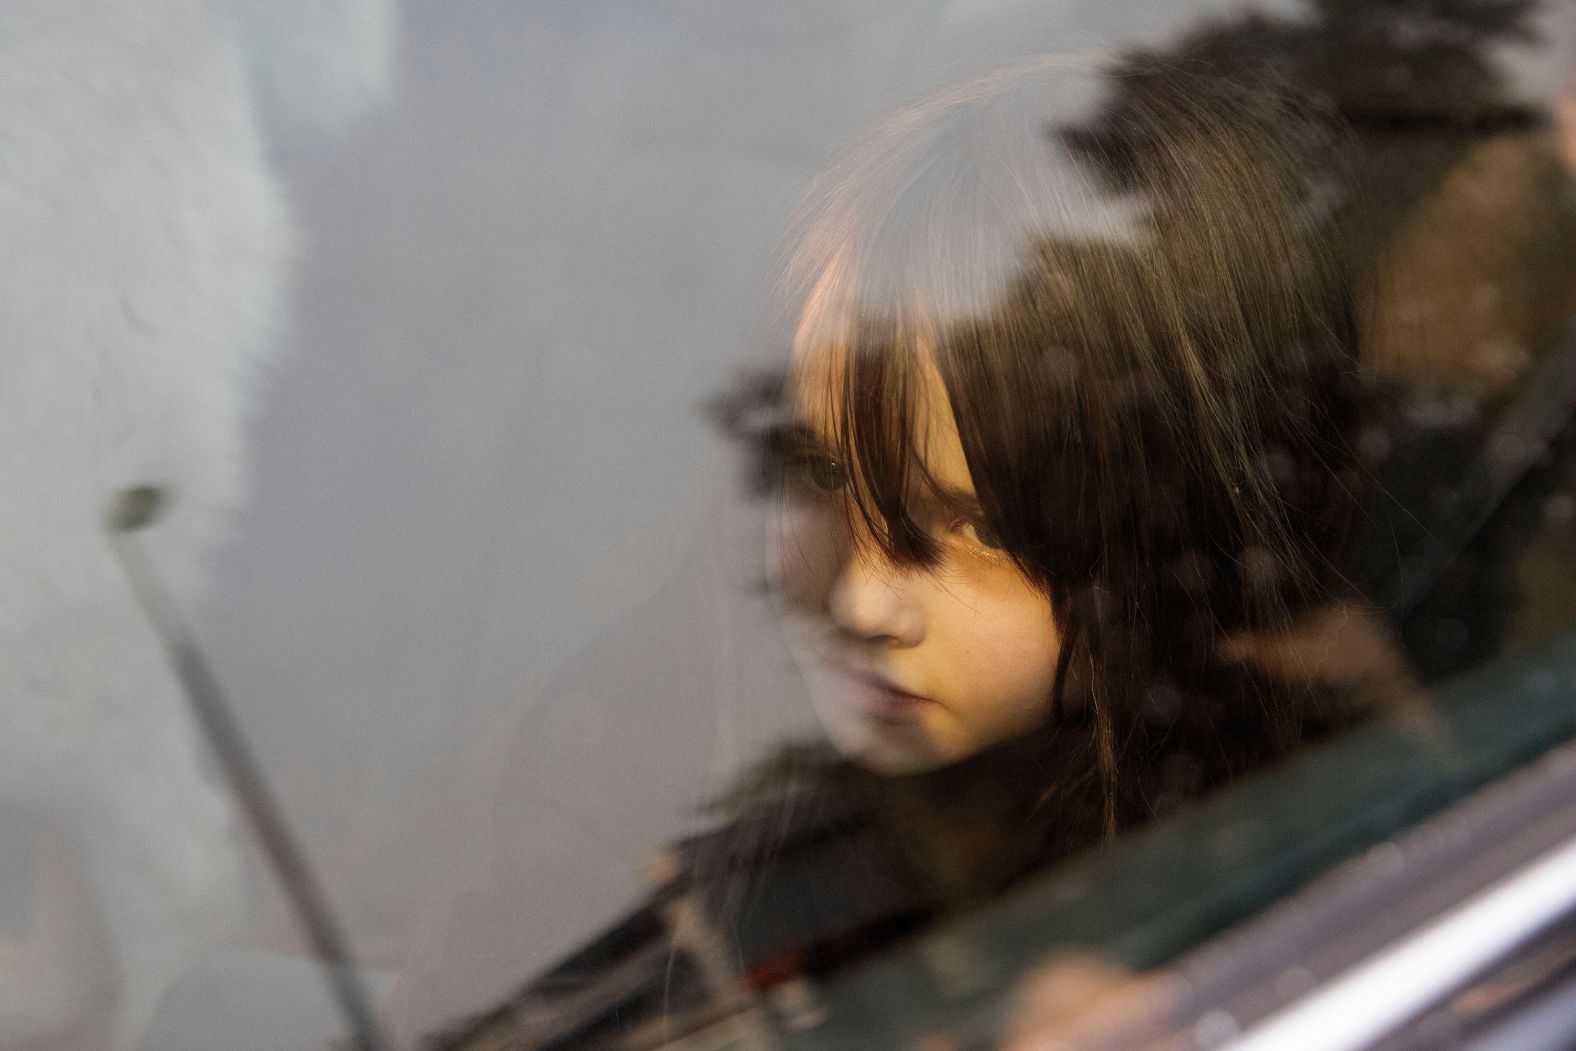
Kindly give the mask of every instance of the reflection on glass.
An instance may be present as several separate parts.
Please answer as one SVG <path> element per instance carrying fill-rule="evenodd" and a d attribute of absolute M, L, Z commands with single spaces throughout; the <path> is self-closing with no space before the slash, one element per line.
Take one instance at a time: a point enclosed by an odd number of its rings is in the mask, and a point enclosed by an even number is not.
<path fill-rule="evenodd" d="M 785 356 L 716 400 L 717 418 L 752 456 L 751 480 L 769 505 L 766 566 L 771 602 L 815 707 L 820 737 L 775 751 L 709 803 L 715 827 L 660 854 L 648 903 L 488 1015 L 453 1027 L 436 1047 L 650 1046 L 687 1038 L 731 1047 L 883 1045 L 943 1033 L 1035 1033 L 1043 1021 L 1001 1014 L 1003 991 L 1055 945 L 1097 947 L 1037 990 L 1040 1017 L 1067 1015 L 1348 855 L 1576 730 L 1549 708 L 1564 650 L 1527 648 L 1568 628 L 1569 562 L 1569 411 L 1576 371 L 1556 340 L 1575 301 L 1576 256 L 1545 228 L 1570 229 L 1569 180 L 1539 113 L 1509 98 L 1486 49 L 1528 33 L 1529 4 L 1329 4 L 1296 21 L 1257 16 L 1204 26 L 1165 54 L 1138 52 L 1113 63 L 1032 61 L 947 90 L 887 118 L 821 176 L 792 226 L 777 303 Z M 1451 684 L 1437 707 L 1426 685 L 1518 646 L 1532 669 Z M 1064 875 L 976 912 L 1047 868 Z M 1484 702 L 1480 690 L 1537 681 L 1541 688 Z"/>
<path fill-rule="evenodd" d="M 14 253 L 0 397 L 9 496 L 0 517 L 0 684 L 9 690 L 0 810 L 0 1047 L 80 1048 L 317 1047 L 336 1031 L 325 976 L 359 1009 L 362 983 L 400 1045 L 477 1048 L 1138 1046 L 1137 1032 L 1219 1046 L 1293 1003 L 1302 1009 L 1473 894 L 1538 871 L 1576 820 L 1576 586 L 1576 210 L 1572 88 L 1550 114 L 1518 85 L 1527 51 L 1562 15 L 1531 0 L 1320 0 L 1248 14 L 1235 3 L 1057 5 L 1036 37 L 1043 4 L 408 2 L 407 92 L 385 119 L 353 127 L 391 88 L 394 0 L 209 0 L 185 6 L 22 0 L 0 18 L 0 226 Z M 1572 970 L 1576 938 L 1548 916 L 1495 926 L 1495 956 L 1431 958 L 1455 976 L 1350 1024 L 1409 1047 L 1445 1030 L 1466 1039 Z M 104 541 L 104 503 L 123 489 L 170 494 L 169 515 L 121 546 L 193 624 L 174 662 L 200 673 L 199 636 L 259 752 L 202 746 L 171 669 Z M 1020 62 L 925 95 L 870 127 L 817 178 L 786 232 L 775 291 L 760 310 L 766 231 L 838 142 L 899 93 L 994 59 L 1100 36 L 1166 47 Z M 296 350 L 248 431 L 254 357 L 291 301 Z M 313 948 L 278 892 L 306 888 L 295 838 L 329 900 Z M 763 357 L 731 385 L 720 368 L 757 312 Z M 246 515 L 234 514 L 240 449 L 255 438 L 261 486 Z M 286 878 L 271 880 L 237 819 L 263 815 Z M 722 443 L 750 462 L 751 501 L 706 460 Z M 211 541 L 239 518 L 247 531 L 216 575 Z M 718 388 L 709 422 L 679 408 Z"/>

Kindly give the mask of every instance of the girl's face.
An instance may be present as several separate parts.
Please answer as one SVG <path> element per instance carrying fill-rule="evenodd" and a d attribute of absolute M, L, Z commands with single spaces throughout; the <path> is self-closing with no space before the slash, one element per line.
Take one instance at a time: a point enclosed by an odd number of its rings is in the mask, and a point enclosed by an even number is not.
<path fill-rule="evenodd" d="M 826 452 L 828 389 L 835 372 L 831 354 L 800 355 L 791 399 L 805 448 L 789 456 L 783 501 L 772 525 L 769 558 L 781 620 L 824 729 L 838 751 L 870 770 L 885 774 L 913 773 L 945 765 L 1035 728 L 1047 715 L 1059 646 L 1048 598 L 1024 577 L 982 524 L 975 505 L 975 490 L 939 372 L 927 365 L 917 412 L 916 459 L 942 493 L 913 492 L 908 513 L 936 541 L 940 560 L 930 567 L 896 566 L 846 511 L 845 469 Z"/>

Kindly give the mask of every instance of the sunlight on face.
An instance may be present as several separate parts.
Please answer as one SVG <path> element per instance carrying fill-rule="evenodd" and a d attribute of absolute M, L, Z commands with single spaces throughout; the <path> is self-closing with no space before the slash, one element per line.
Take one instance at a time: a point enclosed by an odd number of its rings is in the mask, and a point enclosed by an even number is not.
<path fill-rule="evenodd" d="M 856 535 L 845 516 L 841 465 L 813 448 L 791 463 L 782 504 L 772 523 L 769 557 L 777 605 L 794 657 L 806 680 L 817 715 L 835 748 L 864 767 L 886 775 L 917 772 L 948 764 L 1032 729 L 1047 715 L 1059 644 L 1047 597 L 1029 583 L 973 514 L 956 510 L 973 502 L 975 491 L 940 375 L 929 365 L 924 379 L 916 453 L 922 465 L 952 497 L 946 502 L 915 492 L 909 512 L 940 546 L 940 564 L 923 569 L 894 565 L 868 537 Z M 826 435 L 825 403 L 834 370 L 829 354 L 800 355 L 794 378 L 793 406 L 806 432 Z"/>

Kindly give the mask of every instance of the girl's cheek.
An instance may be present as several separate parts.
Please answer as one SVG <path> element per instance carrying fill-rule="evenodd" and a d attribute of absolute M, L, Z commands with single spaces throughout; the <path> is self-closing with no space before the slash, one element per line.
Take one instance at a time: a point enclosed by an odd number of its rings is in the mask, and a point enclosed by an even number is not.
<path fill-rule="evenodd" d="M 970 677 L 991 700 L 986 704 L 1010 710 L 1027 705 L 1035 708 L 1049 692 L 1060 644 L 1049 601 L 1014 571 L 996 569 L 973 576 L 967 573 L 947 592 L 945 600 L 952 604 L 956 661 L 970 670 Z"/>
<path fill-rule="evenodd" d="M 820 612 L 840 570 L 844 545 L 841 540 L 837 515 L 827 509 L 789 503 L 776 509 L 769 533 L 768 563 L 773 573 L 772 585 L 784 603 L 795 613 L 811 614 Z"/>

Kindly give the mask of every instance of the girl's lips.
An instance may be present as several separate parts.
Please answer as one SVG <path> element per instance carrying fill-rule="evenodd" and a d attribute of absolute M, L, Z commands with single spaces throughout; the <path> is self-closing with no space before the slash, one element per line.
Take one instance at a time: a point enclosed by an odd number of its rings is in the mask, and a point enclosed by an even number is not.
<path fill-rule="evenodd" d="M 910 721 L 921 717 L 925 710 L 935 703 L 931 699 L 904 691 L 880 676 L 855 673 L 851 675 L 853 689 L 849 698 L 851 706 L 868 716 L 887 721 Z"/>

